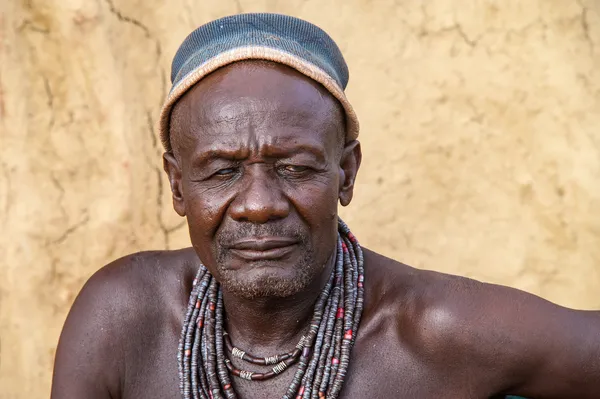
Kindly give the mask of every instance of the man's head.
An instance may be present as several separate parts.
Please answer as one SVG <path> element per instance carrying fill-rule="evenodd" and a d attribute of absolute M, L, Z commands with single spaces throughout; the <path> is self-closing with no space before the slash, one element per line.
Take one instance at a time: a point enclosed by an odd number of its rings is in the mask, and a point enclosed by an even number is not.
<path fill-rule="evenodd" d="M 165 153 L 165 167 L 170 179 L 175 210 L 188 219 L 191 241 L 200 258 L 227 291 L 247 297 L 268 296 L 289 296 L 301 291 L 319 278 L 335 248 L 337 233 L 337 202 L 346 205 L 350 202 L 361 156 L 358 141 L 346 142 L 344 116 L 338 101 L 319 84 L 287 66 L 261 61 L 244 61 L 227 66 L 204 78 L 181 98 L 173 111 L 171 126 L 172 153 Z"/>
<path fill-rule="evenodd" d="M 175 211 L 187 217 L 192 243 L 201 260 L 227 291 L 250 298 L 293 295 L 320 281 L 336 247 L 337 229 L 337 202 L 347 206 L 352 197 L 354 181 L 362 158 L 358 141 L 358 120 L 344 93 L 348 78 L 348 70 L 338 47 L 326 33 L 308 22 L 278 14 L 241 14 L 211 22 L 195 30 L 182 44 L 173 61 L 172 79 L 173 87 L 161 112 L 161 138 L 166 149 L 164 164 L 170 180 Z"/>

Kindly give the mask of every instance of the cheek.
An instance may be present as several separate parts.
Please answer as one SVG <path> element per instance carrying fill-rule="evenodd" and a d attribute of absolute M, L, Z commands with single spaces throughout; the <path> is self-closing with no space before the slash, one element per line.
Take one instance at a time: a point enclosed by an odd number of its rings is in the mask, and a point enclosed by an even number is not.
<path fill-rule="evenodd" d="M 223 219 L 230 200 L 227 193 L 212 193 L 206 192 L 195 187 L 192 182 L 184 192 L 187 219 L 189 227 L 191 241 L 194 247 L 205 254 L 212 249 L 213 245 L 214 237 Z"/>
<path fill-rule="evenodd" d="M 315 214 L 315 217 L 321 217 L 326 213 L 337 214 L 338 186 L 339 177 L 337 170 L 329 172 L 325 175 L 321 175 L 309 181 L 294 187 L 289 187 L 286 191 L 290 192 L 289 198 L 299 208 L 311 211 L 306 214 Z M 319 216 L 316 215 L 318 212 Z"/>
<path fill-rule="evenodd" d="M 337 218 L 338 196 L 337 176 L 330 175 L 328 179 L 287 189 L 288 196 L 300 218 L 308 225 L 314 242 L 319 243 L 329 242 L 333 236 L 335 240 L 337 229 Z"/>

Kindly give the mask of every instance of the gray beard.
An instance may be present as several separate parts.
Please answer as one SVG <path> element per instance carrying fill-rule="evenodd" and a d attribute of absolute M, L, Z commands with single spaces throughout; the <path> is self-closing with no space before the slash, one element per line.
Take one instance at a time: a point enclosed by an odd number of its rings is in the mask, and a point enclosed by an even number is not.
<path fill-rule="evenodd" d="M 306 236 L 299 231 L 283 231 L 274 225 L 267 224 L 263 225 L 243 225 L 233 233 L 223 233 L 219 240 L 220 243 L 230 243 L 244 237 L 261 235 L 294 237 L 299 240 L 302 256 L 294 265 L 288 265 L 294 272 L 292 277 L 283 277 L 274 273 L 267 272 L 259 274 L 253 278 L 244 277 L 243 271 L 227 269 L 226 264 L 228 255 L 226 245 L 219 245 L 216 255 L 216 269 L 218 274 L 217 278 L 223 289 L 235 296 L 251 300 L 261 298 L 276 297 L 285 298 L 307 290 L 312 282 L 320 276 L 326 265 L 316 261 L 313 248 Z"/>
<path fill-rule="evenodd" d="M 224 290 L 238 297 L 250 300 L 273 297 L 286 298 L 307 290 L 310 285 L 323 269 L 323 266 L 315 267 L 316 263 L 311 261 L 307 262 L 302 261 L 293 266 L 297 271 L 292 278 L 283 278 L 280 276 L 265 273 L 253 279 L 241 278 L 239 271 L 233 271 L 229 269 L 224 269 L 221 264 L 216 265 L 219 272 L 219 281 Z"/>

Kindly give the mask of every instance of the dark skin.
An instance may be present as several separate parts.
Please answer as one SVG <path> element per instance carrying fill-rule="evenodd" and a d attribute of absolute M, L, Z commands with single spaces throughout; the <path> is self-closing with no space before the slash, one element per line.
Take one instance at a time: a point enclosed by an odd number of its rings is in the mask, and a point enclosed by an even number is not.
<path fill-rule="evenodd" d="M 361 158 L 360 146 L 357 141 L 343 142 L 343 120 L 339 105 L 320 85 L 286 67 L 248 61 L 225 67 L 202 80 L 182 98 L 174 111 L 172 136 L 174 152 L 165 154 L 165 168 L 171 184 L 175 211 L 188 219 L 192 248 L 175 251 L 145 252 L 124 257 L 98 271 L 86 284 L 69 313 L 57 351 L 51 398 L 179 398 L 176 353 L 186 305 L 200 259 L 223 284 L 227 329 L 235 345 L 262 356 L 291 350 L 308 324 L 316 297 L 331 268 L 338 203 L 349 205 Z M 365 307 L 342 394 L 342 398 L 489 398 L 511 393 L 531 398 L 600 398 L 600 313 L 567 309 L 515 289 L 413 268 L 365 249 Z M 291 381 L 292 370 L 266 382 L 233 382 L 240 398 L 280 398 Z M 255 231 L 264 244 L 265 232 L 282 232 L 285 246 L 269 250 L 256 245 L 241 249 L 236 231 Z M 298 270 L 308 252 L 312 267 L 303 278 Z M 265 241 L 278 243 L 272 236 Z"/>

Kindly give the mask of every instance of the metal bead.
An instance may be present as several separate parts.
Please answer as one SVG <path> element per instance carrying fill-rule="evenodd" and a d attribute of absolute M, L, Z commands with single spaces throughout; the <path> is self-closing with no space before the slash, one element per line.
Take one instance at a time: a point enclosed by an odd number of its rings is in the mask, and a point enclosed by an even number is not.
<path fill-rule="evenodd" d="M 272 369 L 275 374 L 279 374 L 285 370 L 289 366 L 284 362 L 280 362 Z"/>
<path fill-rule="evenodd" d="M 241 359 L 243 359 L 245 354 L 245 352 L 235 347 L 232 350 L 232 355 Z"/>

